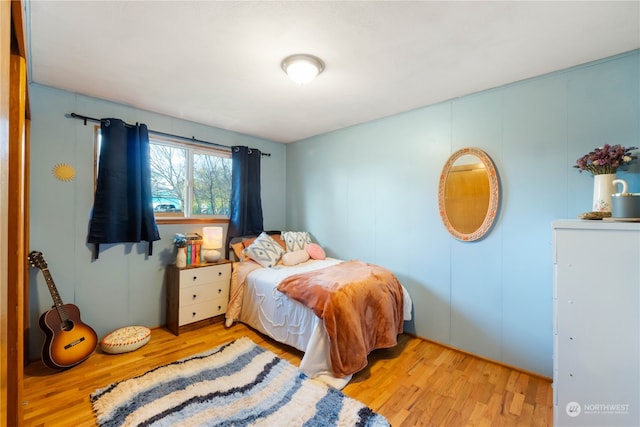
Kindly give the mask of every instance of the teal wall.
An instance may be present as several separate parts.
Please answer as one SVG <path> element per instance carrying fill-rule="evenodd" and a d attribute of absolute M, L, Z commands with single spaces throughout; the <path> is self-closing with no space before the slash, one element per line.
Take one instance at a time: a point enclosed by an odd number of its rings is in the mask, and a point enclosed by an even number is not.
<path fill-rule="evenodd" d="M 283 229 L 285 214 L 285 145 L 152 113 L 39 85 L 31 84 L 29 88 L 31 111 L 31 233 L 29 250 L 42 251 L 63 302 L 76 304 L 80 308 L 83 321 L 94 328 L 100 337 L 112 330 L 123 326 L 136 324 L 154 327 L 164 324 L 165 300 L 164 266 L 174 261 L 174 251 L 171 239 L 176 232 L 197 232 L 203 225 L 159 225 L 161 240 L 153 244 L 153 256 L 146 256 L 147 244 L 101 245 L 99 260 L 91 261 L 92 247 L 86 244 L 89 217 L 93 202 L 94 124 L 85 125 L 80 120 L 65 118 L 65 114 L 73 112 L 92 117 L 116 117 L 131 123 L 145 123 L 150 129 L 227 145 L 247 145 L 272 154 L 262 160 L 263 204 L 264 224 L 267 229 Z M 30 307 L 29 358 L 38 358 L 43 337 L 38 326 L 39 315 L 51 307 L 52 300 L 42 274 L 33 268 L 30 275 Z M 74 181 L 63 182 L 53 178 L 52 169 L 57 163 L 68 163 L 77 170 Z"/>
<path fill-rule="evenodd" d="M 308 230 L 330 255 L 343 259 L 358 258 L 391 268 L 410 292 L 414 301 L 414 320 L 406 329 L 418 335 L 544 375 L 552 377 L 553 286 L 551 224 L 555 219 L 572 218 L 591 209 L 593 177 L 572 168 L 576 159 L 604 143 L 640 146 L 640 53 L 636 51 L 612 58 L 314 137 L 287 146 L 286 223 L 288 229 Z M 439 174 L 450 153 L 467 146 L 480 147 L 494 160 L 501 182 L 502 201 L 496 225 L 482 241 L 463 243 L 451 237 L 444 228 L 438 212 L 437 195 Z M 639 165 L 617 175 L 628 180 L 631 191 L 640 193 Z M 594 268 L 625 268 L 621 266 L 594 266 Z"/>
<path fill-rule="evenodd" d="M 285 145 L 156 114 L 39 85 L 29 85 L 31 108 L 31 249 L 43 252 L 62 298 L 81 307 L 82 319 L 101 335 L 123 325 L 140 324 L 152 327 L 164 324 L 164 266 L 174 260 L 170 239 L 176 231 L 197 231 L 201 226 L 160 225 L 161 241 L 154 244 L 154 256 L 145 256 L 146 244 L 105 245 L 98 261 L 91 261 L 91 249 L 85 242 L 93 194 L 93 126 L 63 116 L 71 111 L 93 117 L 119 117 L 128 122 L 146 123 L 150 129 L 231 145 L 248 145 L 273 154 L 262 162 L 265 229 L 308 230 L 330 255 L 345 259 L 361 259 L 389 267 L 409 290 L 414 300 L 414 320 L 407 327 L 408 332 L 552 377 L 552 289 L 551 224 L 554 219 L 571 218 L 590 209 L 593 177 L 571 168 L 577 158 L 605 142 L 640 146 L 640 51 L 416 110 Z M 501 179 L 502 201 L 496 225 L 484 240 L 464 244 L 450 237 L 442 225 L 437 209 L 437 186 L 441 169 L 450 154 L 466 145 L 481 148 L 492 157 Z M 37 326 L 38 315 L 50 307 L 51 299 L 41 274 L 32 271 L 30 282 L 30 358 L 38 357 L 42 336 Z M 58 182 L 50 172 L 57 163 L 69 163 L 78 170 L 73 182 Z M 640 192 L 639 164 L 619 176 L 629 181 L 631 191 Z"/>

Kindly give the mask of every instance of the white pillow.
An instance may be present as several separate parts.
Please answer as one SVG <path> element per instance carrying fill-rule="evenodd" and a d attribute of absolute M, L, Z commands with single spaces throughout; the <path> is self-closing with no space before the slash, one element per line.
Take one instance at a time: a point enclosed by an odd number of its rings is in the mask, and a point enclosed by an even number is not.
<path fill-rule="evenodd" d="M 304 249 L 308 243 L 313 243 L 308 232 L 300 232 L 286 231 L 281 233 L 282 238 L 285 242 L 287 252 L 292 252 Z"/>
<path fill-rule="evenodd" d="M 290 252 L 285 253 L 282 257 L 282 263 L 286 266 L 293 266 L 305 262 L 310 259 L 310 255 L 305 249 L 301 250 Z"/>
<path fill-rule="evenodd" d="M 257 237 L 251 245 L 242 251 L 245 255 L 259 264 L 263 267 L 268 268 L 275 266 L 285 252 L 280 245 L 272 238 L 267 234 L 263 232 Z"/>

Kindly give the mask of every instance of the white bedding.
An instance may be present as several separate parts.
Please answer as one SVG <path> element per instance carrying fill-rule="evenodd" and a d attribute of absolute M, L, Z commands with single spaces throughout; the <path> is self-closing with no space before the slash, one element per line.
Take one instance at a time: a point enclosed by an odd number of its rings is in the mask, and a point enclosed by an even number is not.
<path fill-rule="evenodd" d="M 260 268 L 249 273 L 243 297 L 242 308 L 239 320 L 280 342 L 290 345 L 304 352 L 300 367 L 301 371 L 311 378 L 317 378 L 337 388 L 343 388 L 352 377 L 336 378 L 332 373 L 329 352 L 329 340 L 321 319 L 316 316 L 311 309 L 288 297 L 276 289 L 277 285 L 288 276 L 326 267 L 342 262 L 343 261 L 327 257 L 325 260 L 310 260 L 292 267 L 278 266 L 271 268 Z M 411 320 L 412 301 L 407 291 L 403 286 L 404 302 L 404 320 Z"/>

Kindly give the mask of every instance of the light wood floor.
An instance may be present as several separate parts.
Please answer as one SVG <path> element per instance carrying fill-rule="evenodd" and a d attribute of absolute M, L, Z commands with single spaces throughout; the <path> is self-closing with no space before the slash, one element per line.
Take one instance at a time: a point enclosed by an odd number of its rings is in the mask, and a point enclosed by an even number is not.
<path fill-rule="evenodd" d="M 355 375 L 343 391 L 386 417 L 393 426 L 552 426 L 552 389 L 549 381 L 496 364 L 408 335 L 401 335 L 396 348 L 374 351 L 369 357 L 369 366 Z M 118 355 L 104 354 L 99 350 L 83 363 L 66 371 L 56 372 L 47 369 L 41 362 L 33 363 L 25 368 L 24 383 L 24 426 L 96 426 L 88 395 L 96 389 L 145 372 L 150 369 L 206 350 L 244 335 L 295 365 L 299 364 L 301 353 L 289 347 L 276 343 L 240 323 L 228 329 L 220 322 L 181 333 L 178 338 L 163 328 L 153 329 L 150 343 L 135 352 Z"/>

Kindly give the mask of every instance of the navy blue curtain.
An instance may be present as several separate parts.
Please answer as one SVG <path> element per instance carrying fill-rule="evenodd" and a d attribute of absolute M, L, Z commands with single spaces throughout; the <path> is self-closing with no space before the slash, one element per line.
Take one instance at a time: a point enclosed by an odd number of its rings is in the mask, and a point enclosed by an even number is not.
<path fill-rule="evenodd" d="M 119 119 L 101 119 L 101 143 L 97 183 L 93 209 L 89 227 L 88 242 L 95 245 L 94 259 L 98 259 L 100 243 L 149 242 L 148 255 L 152 255 L 152 242 L 160 239 L 153 212 L 151 192 L 148 127 L 143 124 L 129 125 Z"/>
<path fill-rule="evenodd" d="M 232 182 L 230 216 L 230 221 L 227 241 L 234 237 L 257 234 L 263 231 L 263 215 L 261 201 L 260 166 L 261 153 L 258 149 L 235 145 L 232 149 Z"/>

